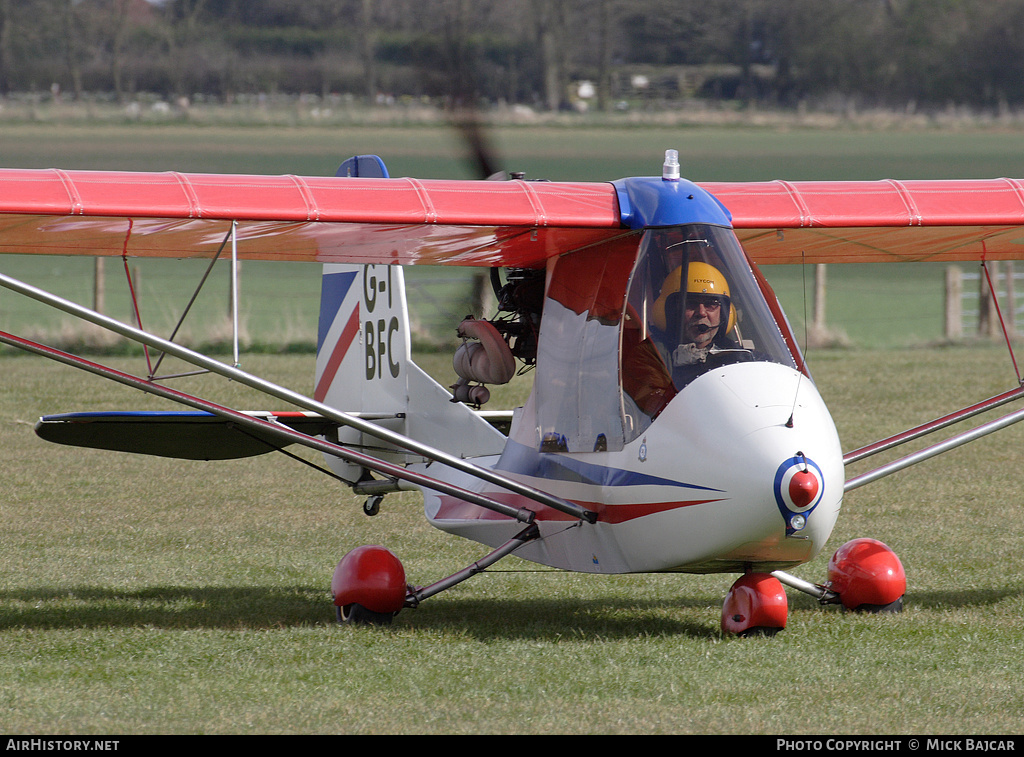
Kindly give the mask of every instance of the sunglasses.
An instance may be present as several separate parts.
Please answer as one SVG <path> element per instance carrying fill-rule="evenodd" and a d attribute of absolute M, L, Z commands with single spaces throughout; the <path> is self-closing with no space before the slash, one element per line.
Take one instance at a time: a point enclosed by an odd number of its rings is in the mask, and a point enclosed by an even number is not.
<path fill-rule="evenodd" d="M 701 305 L 706 310 L 710 311 L 719 309 L 722 305 L 721 299 L 715 296 L 695 295 L 687 295 L 686 304 L 686 310 L 696 311 Z"/>

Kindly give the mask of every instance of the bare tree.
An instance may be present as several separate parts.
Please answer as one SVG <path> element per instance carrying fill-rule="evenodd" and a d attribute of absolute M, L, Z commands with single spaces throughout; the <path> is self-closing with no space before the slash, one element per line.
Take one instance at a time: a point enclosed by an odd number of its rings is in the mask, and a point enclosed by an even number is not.
<path fill-rule="evenodd" d="M 86 33 L 82 15 L 76 11 L 77 3 L 73 0 L 62 0 L 57 9 L 61 27 L 61 39 L 64 61 L 71 80 L 75 99 L 80 101 L 84 94 L 84 89 L 82 71 L 86 47 L 84 43 Z"/>
<path fill-rule="evenodd" d="M 15 66 L 12 47 L 12 39 L 15 33 L 15 21 L 12 12 L 12 0 L 0 0 L 0 94 L 8 94 L 11 90 L 11 74 Z"/>
<path fill-rule="evenodd" d="M 373 98 L 382 89 L 409 95 L 449 96 L 457 90 L 461 99 L 539 103 L 551 111 L 565 106 L 573 80 L 595 80 L 600 109 L 629 93 L 631 73 L 660 74 L 657 99 L 677 107 L 689 96 L 762 98 L 788 106 L 806 98 L 857 100 L 883 105 L 963 103 L 1008 111 L 1023 103 L 1024 4 L 1015 0 L 630 0 L 268 0 L 73 0 L 0 0 L 0 93 L 44 87 L 55 81 L 80 98 L 86 89 L 108 89 L 122 99 L 135 84 L 160 92 L 227 94 L 237 89 L 299 91 L 308 86 L 326 93 L 336 86 Z M 717 71 L 700 91 L 690 69 L 714 64 Z M 158 17 L 147 29 L 135 13 Z M 273 40 L 272 53 L 262 42 Z"/>
<path fill-rule="evenodd" d="M 191 70 L 197 63 L 197 47 L 205 37 L 209 37 L 209 28 L 203 26 L 200 21 L 207 8 L 207 0 L 170 0 L 164 7 L 167 23 L 164 28 L 165 38 L 169 52 L 168 58 L 175 94 L 181 96 L 189 94 L 188 80 Z"/>
<path fill-rule="evenodd" d="M 125 99 L 125 87 L 124 78 L 125 56 L 127 49 L 127 41 L 130 33 L 129 12 L 132 0 L 113 0 L 107 4 L 107 18 L 109 23 L 103 25 L 109 36 L 109 47 L 111 77 L 115 93 L 119 103 L 123 103 Z"/>
<path fill-rule="evenodd" d="M 568 79 L 566 70 L 568 45 L 564 44 L 567 36 L 567 22 L 568 4 L 566 0 L 531 0 L 532 12 L 536 28 L 542 64 L 543 92 L 545 106 L 549 110 L 559 110 L 566 101 Z"/>

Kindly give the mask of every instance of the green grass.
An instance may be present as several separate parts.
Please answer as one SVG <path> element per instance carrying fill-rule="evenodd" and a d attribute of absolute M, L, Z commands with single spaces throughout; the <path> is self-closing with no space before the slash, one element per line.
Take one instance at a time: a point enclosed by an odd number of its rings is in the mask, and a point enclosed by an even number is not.
<path fill-rule="evenodd" d="M 895 263 L 891 264 L 827 265 L 826 323 L 835 334 L 837 343 L 864 348 L 889 348 L 914 347 L 945 342 L 945 280 L 947 265 L 934 263 Z M 763 270 L 780 301 L 802 345 L 805 341 L 805 325 L 813 321 L 814 266 L 767 266 Z M 963 338 L 970 340 L 976 336 L 976 317 L 967 316 L 968 309 L 978 310 L 977 283 L 964 284 L 964 293 L 974 294 L 974 300 L 964 298 Z M 976 264 L 966 263 L 958 266 L 962 273 L 981 271 Z"/>
<path fill-rule="evenodd" d="M 1011 129 L 897 130 L 729 127 L 590 126 L 580 122 L 562 126 L 516 126 L 491 128 L 487 134 L 496 159 L 504 170 L 525 171 L 528 178 L 577 181 L 606 181 L 633 175 L 660 175 L 664 149 L 679 149 L 683 176 L 695 181 L 851 179 L 912 179 L 1024 177 L 1024 157 L 1020 150 L 1020 133 Z M 0 130 L 0 165 L 7 167 L 330 175 L 345 157 L 368 152 L 382 156 L 392 175 L 425 178 L 476 178 L 476 168 L 454 131 L 434 126 L 381 127 L 377 126 L 288 127 L 276 126 L 105 125 L 46 123 L 5 123 Z"/>
<path fill-rule="evenodd" d="M 990 733 L 1019 732 L 1024 710 L 1017 687 L 1024 668 L 1024 566 L 1017 455 L 1023 431 L 1014 429 L 849 494 L 829 549 L 797 574 L 821 581 L 830 548 L 858 535 L 880 538 L 900 552 L 910 583 L 905 613 L 898 616 L 851 616 L 790 591 L 790 626 L 773 640 L 723 638 L 717 623 L 730 576 L 588 576 L 544 571 L 514 558 L 399 617 L 389 629 L 335 626 L 327 589 L 334 564 L 346 550 L 364 543 L 384 543 L 404 560 L 410 582 L 426 584 L 479 558 L 486 549 L 436 532 L 426 524 L 416 494 L 390 495 L 377 518 L 363 517 L 359 500 L 325 477 L 280 456 L 224 463 L 190 463 L 46 445 L 33 436 L 30 425 L 40 413 L 74 409 L 165 407 L 162 402 L 30 357 L 0 357 L 0 441 L 4 450 L 4 494 L 0 504 L 0 728 L 11 733 Z M 1008 387 L 1007 356 L 997 348 L 811 353 L 811 367 L 848 448 Z M 309 391 L 312 369 L 308 356 L 247 356 L 244 367 L 297 390 Z M 255 405 L 248 389 L 204 377 L 188 380 L 199 392 L 245 408 Z M 446 358 L 429 354 L 422 362 L 442 379 L 449 371 Z M 139 359 L 116 358 L 118 367 L 139 370 Z M 500 403 L 521 401 L 522 381 Z"/>

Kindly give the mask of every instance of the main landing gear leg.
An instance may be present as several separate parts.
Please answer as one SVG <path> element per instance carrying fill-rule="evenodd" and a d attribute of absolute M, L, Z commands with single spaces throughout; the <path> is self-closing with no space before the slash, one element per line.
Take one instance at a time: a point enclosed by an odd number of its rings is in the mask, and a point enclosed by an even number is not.
<path fill-rule="evenodd" d="M 858 538 L 843 544 L 829 561 L 827 586 L 847 610 L 867 612 L 901 612 L 906 589 L 906 578 L 904 569 L 897 555 L 885 544 L 874 539 Z"/>
<path fill-rule="evenodd" d="M 422 601 L 454 586 L 481 572 L 527 543 L 540 537 L 540 532 L 536 525 L 531 525 L 480 560 L 452 575 L 426 587 L 419 588 L 406 585 L 404 569 L 398 558 L 389 551 L 380 546 L 364 546 L 351 551 L 339 562 L 332 580 L 332 596 L 341 623 L 389 624 L 402 608 L 416 608 Z"/>
<path fill-rule="evenodd" d="M 787 585 L 817 598 L 821 604 L 842 604 L 846 610 L 876 613 L 901 612 L 906 588 L 906 578 L 904 569 L 897 555 L 883 543 L 874 539 L 860 538 L 848 542 L 841 546 L 829 561 L 827 574 L 828 578 L 824 585 L 812 584 L 780 571 L 771 574 Z"/>

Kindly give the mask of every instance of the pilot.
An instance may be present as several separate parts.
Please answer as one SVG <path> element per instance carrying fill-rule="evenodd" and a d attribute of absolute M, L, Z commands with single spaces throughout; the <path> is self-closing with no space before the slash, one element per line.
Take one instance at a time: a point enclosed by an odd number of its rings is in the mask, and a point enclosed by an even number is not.
<path fill-rule="evenodd" d="M 730 362 L 750 359 L 750 353 L 728 336 L 736 324 L 736 313 L 731 300 L 729 286 L 725 276 L 715 267 L 703 262 L 693 261 L 686 268 L 686 287 L 684 292 L 682 285 L 683 265 L 675 269 L 666 276 L 653 307 L 652 319 L 654 324 L 663 335 L 662 342 L 666 364 L 672 366 L 673 383 L 680 388 L 711 368 Z"/>

